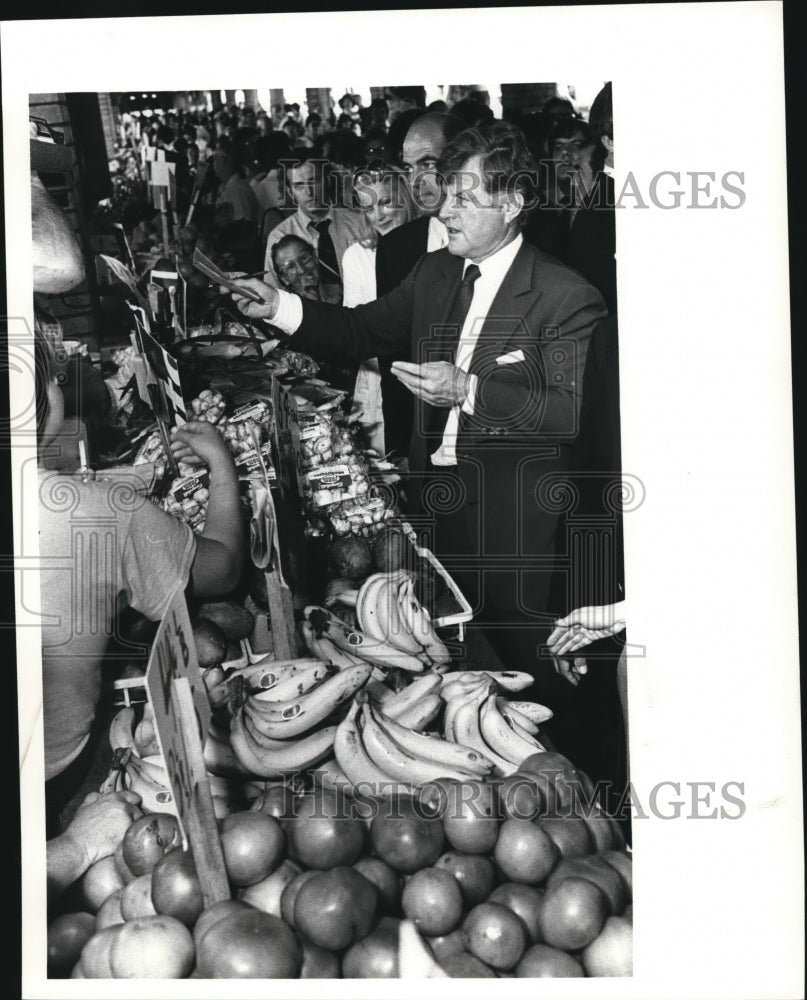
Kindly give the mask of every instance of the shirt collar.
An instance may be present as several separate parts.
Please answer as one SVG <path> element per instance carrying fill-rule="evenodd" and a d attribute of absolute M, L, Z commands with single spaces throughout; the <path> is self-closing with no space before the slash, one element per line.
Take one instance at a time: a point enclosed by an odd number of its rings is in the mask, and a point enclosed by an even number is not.
<path fill-rule="evenodd" d="M 298 211 L 307 231 L 311 233 L 315 232 L 316 225 L 322 221 L 329 220 L 333 221 L 333 207 L 330 207 L 327 214 L 315 220 L 306 215 L 305 216 L 299 208 Z"/>
<path fill-rule="evenodd" d="M 481 277 L 503 279 L 513 262 L 523 242 L 523 235 L 519 232 L 514 239 L 478 265 Z M 463 274 L 473 262 L 469 259 L 464 260 Z"/>

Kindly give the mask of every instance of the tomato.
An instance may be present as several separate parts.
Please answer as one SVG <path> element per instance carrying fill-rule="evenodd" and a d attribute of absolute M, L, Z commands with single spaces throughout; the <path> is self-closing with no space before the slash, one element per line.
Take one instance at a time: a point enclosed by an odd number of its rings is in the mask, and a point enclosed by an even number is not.
<path fill-rule="evenodd" d="M 609 903 L 610 914 L 621 915 L 628 901 L 628 894 L 622 876 L 610 865 L 597 854 L 588 856 L 563 859 L 547 881 L 547 888 L 570 876 L 586 878 L 601 889 Z"/>
<path fill-rule="evenodd" d="M 88 911 L 94 914 L 111 894 L 117 890 L 123 888 L 124 883 L 115 866 L 113 856 L 108 856 L 101 859 L 90 866 L 81 878 L 81 895 Z"/>
<path fill-rule="evenodd" d="M 243 901 L 236 899 L 226 899 L 215 903 L 202 911 L 193 928 L 194 943 L 197 949 L 202 938 L 209 929 L 221 919 L 233 912 L 247 911 L 255 908 Z"/>
<path fill-rule="evenodd" d="M 150 872 L 136 878 L 123 889 L 120 902 L 120 910 L 125 922 L 136 918 L 157 915 L 151 897 L 152 884 L 152 873 Z"/>
<path fill-rule="evenodd" d="M 494 851 L 494 860 L 507 880 L 533 884 L 541 883 L 553 869 L 560 856 L 560 851 L 552 839 L 537 824 L 527 820 L 507 819 L 501 827 Z"/>
<path fill-rule="evenodd" d="M 489 894 L 488 901 L 500 903 L 512 910 L 523 922 L 527 930 L 529 938 L 533 943 L 541 940 L 541 934 L 538 919 L 543 891 L 537 889 L 533 886 L 515 882 L 507 882 L 499 885 Z"/>
<path fill-rule="evenodd" d="M 157 913 L 173 916 L 187 926 L 192 927 L 204 908 L 201 886 L 191 852 L 180 848 L 176 848 L 159 859 L 151 874 L 152 884 L 152 902 Z"/>
<path fill-rule="evenodd" d="M 440 963 L 445 958 L 465 952 L 461 929 L 457 928 L 448 934 L 429 937 L 425 939 L 435 959 Z"/>
<path fill-rule="evenodd" d="M 475 907 L 467 916 L 462 926 L 463 939 L 467 950 L 486 964 L 497 970 L 508 970 L 514 968 L 522 956 L 527 946 L 527 930 L 520 918 L 509 908 L 497 902 L 485 902 Z"/>
<path fill-rule="evenodd" d="M 449 872 L 440 868 L 433 867 L 420 870 L 411 876 L 404 887 L 402 898 L 402 907 L 405 917 L 413 921 L 419 932 L 423 935 L 435 936 L 449 933 L 459 926 L 463 913 L 463 902 L 462 893 L 458 882 Z"/>
<path fill-rule="evenodd" d="M 542 943 L 535 943 L 527 950 L 518 964 L 515 971 L 516 976 L 520 978 L 546 978 L 585 977 L 584 967 L 571 955 L 566 952 Z"/>
<path fill-rule="evenodd" d="M 584 969 L 588 976 L 603 976 L 630 977 L 633 973 L 633 948 L 632 923 L 622 917 L 610 916 L 606 921 L 598 936 L 584 949 L 581 956 Z"/>
<path fill-rule="evenodd" d="M 448 956 L 441 960 L 440 965 L 450 978 L 496 978 L 496 973 L 486 964 L 467 950 L 460 953 Z"/>
<path fill-rule="evenodd" d="M 590 778 L 584 772 L 577 769 L 569 759 L 559 753 L 546 751 L 530 755 L 519 766 L 519 772 L 534 775 L 544 797 L 549 814 L 570 815 L 585 815 L 586 805 L 594 799 L 595 790 Z"/>
<path fill-rule="evenodd" d="M 285 850 L 285 838 L 279 822 L 275 817 L 261 812 L 236 812 L 222 820 L 219 825 L 220 839 L 226 871 L 231 881 L 235 886 L 247 886 L 261 881 L 277 868 L 284 856 Z"/>
<path fill-rule="evenodd" d="M 182 843 L 178 820 L 170 813 L 149 813 L 134 821 L 127 829 L 124 835 L 122 845 L 122 859 L 134 875 L 141 876 L 151 871 L 161 856 Z"/>
<path fill-rule="evenodd" d="M 250 904 L 261 911 L 280 917 L 281 913 L 281 897 L 286 886 L 300 874 L 301 868 L 295 863 L 286 859 L 269 875 L 260 882 L 238 889 L 238 898 Z"/>
<path fill-rule="evenodd" d="M 465 906 L 471 908 L 489 897 L 496 884 L 496 872 L 493 864 L 487 856 L 476 854 L 464 854 L 460 852 L 448 852 L 440 857 L 434 867 L 443 868 L 451 874 L 459 883 Z"/>
<path fill-rule="evenodd" d="M 194 964 L 194 946 L 190 931 L 183 923 L 169 915 L 156 915 L 148 917 L 141 917 L 125 923 L 118 928 L 118 935 L 111 947 L 110 957 L 113 976 L 120 979 L 153 978 L 180 979 L 189 976 Z"/>
<path fill-rule="evenodd" d="M 130 870 L 123 857 L 123 839 L 117 846 L 113 855 L 115 867 L 124 884 L 128 884 L 137 876 Z"/>
<path fill-rule="evenodd" d="M 371 823 L 370 834 L 373 851 L 396 870 L 408 873 L 433 865 L 443 852 L 445 844 L 443 825 L 439 818 L 424 818 L 422 809 L 415 804 L 410 796 L 386 799 Z"/>
<path fill-rule="evenodd" d="M 601 889 L 592 882 L 580 877 L 566 877 L 547 888 L 539 914 L 539 924 L 544 941 L 553 947 L 565 950 L 576 950 L 585 947 L 598 935 L 608 915 L 609 903 Z"/>
<path fill-rule="evenodd" d="M 300 971 L 300 979 L 336 979 L 340 977 L 340 960 L 337 954 L 303 939 L 301 944 L 302 950 L 302 963 Z"/>
<path fill-rule="evenodd" d="M 627 891 L 627 897 L 630 901 L 632 897 L 632 857 L 626 851 L 613 850 L 604 852 L 600 857 L 605 861 L 619 873 L 623 880 Z"/>
<path fill-rule="evenodd" d="M 120 924 L 99 930 L 87 941 L 82 949 L 80 963 L 82 973 L 85 978 L 100 979 L 106 979 L 113 978 L 111 962 L 111 950 L 124 924 Z"/>
<path fill-rule="evenodd" d="M 540 816 L 544 808 L 545 801 L 538 784 L 532 775 L 518 771 L 500 780 L 498 791 L 500 810 L 505 818 L 512 818 L 530 820 Z"/>
<path fill-rule="evenodd" d="M 121 907 L 122 898 L 125 887 L 114 891 L 104 902 L 96 914 L 95 919 L 95 929 L 99 930 L 105 927 L 124 922 Z"/>
<path fill-rule="evenodd" d="M 586 821 L 578 817 L 570 815 L 566 816 L 545 817 L 535 822 L 554 841 L 562 856 L 567 857 L 580 856 L 592 853 L 594 846 Z"/>
<path fill-rule="evenodd" d="M 383 917 L 373 931 L 366 937 L 352 945 L 345 953 L 342 960 L 342 978 L 348 979 L 361 978 L 383 979 L 399 977 L 399 960 L 398 956 L 400 919 Z"/>
<path fill-rule="evenodd" d="M 291 927 L 295 927 L 294 916 L 294 907 L 299 889 L 312 877 L 316 874 L 316 870 L 310 870 L 302 872 L 286 885 L 280 897 L 280 915 Z"/>
<path fill-rule="evenodd" d="M 377 892 L 372 883 L 353 868 L 341 866 L 325 872 L 320 872 L 302 885 L 297 895 L 294 908 L 294 923 L 298 930 L 316 944 L 331 950 L 339 950 L 368 935 L 375 924 L 377 905 Z"/>
<path fill-rule="evenodd" d="M 359 859 L 353 864 L 353 868 L 368 879 L 376 888 L 378 895 L 379 912 L 388 915 L 397 915 L 400 911 L 402 887 L 402 875 L 380 858 L 366 856 Z"/>
<path fill-rule="evenodd" d="M 231 912 L 213 924 L 198 943 L 197 962 L 201 978 L 295 978 L 299 975 L 302 959 L 301 947 L 291 929 L 281 918 L 253 909 L 245 912 Z"/>
<path fill-rule="evenodd" d="M 95 917 L 89 912 L 71 912 L 57 916 L 47 927 L 47 963 L 49 976 L 64 978 L 69 974 L 80 958 L 83 947 L 95 932 Z"/>
<path fill-rule="evenodd" d="M 294 804 L 294 817 L 288 824 L 289 855 L 302 863 L 304 867 L 323 870 L 339 866 L 352 865 L 362 853 L 366 838 L 366 826 L 360 818 L 351 815 L 345 805 L 345 797 L 328 790 L 319 788 L 315 792 L 296 797 Z"/>
<path fill-rule="evenodd" d="M 492 850 L 496 842 L 499 828 L 498 799 L 495 787 L 483 780 L 473 781 L 452 782 L 448 787 L 446 806 L 442 818 L 446 839 L 453 848 L 471 854 L 484 854 Z"/>

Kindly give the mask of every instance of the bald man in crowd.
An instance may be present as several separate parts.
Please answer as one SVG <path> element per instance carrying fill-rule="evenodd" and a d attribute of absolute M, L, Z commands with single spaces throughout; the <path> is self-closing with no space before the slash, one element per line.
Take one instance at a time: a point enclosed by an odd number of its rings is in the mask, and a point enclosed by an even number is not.
<path fill-rule="evenodd" d="M 429 113 L 417 119 L 406 133 L 402 151 L 403 164 L 408 173 L 414 200 L 421 214 L 418 218 L 380 237 L 376 253 L 376 279 L 377 295 L 381 297 L 399 285 L 409 273 L 423 254 L 446 247 L 448 241 L 446 227 L 438 216 L 446 194 L 435 165 L 446 146 L 466 125 L 456 116 L 440 113 Z M 380 359 L 382 399 L 386 448 L 407 456 L 414 412 L 414 397 L 389 371 L 394 360 L 409 360 L 405 357 Z"/>

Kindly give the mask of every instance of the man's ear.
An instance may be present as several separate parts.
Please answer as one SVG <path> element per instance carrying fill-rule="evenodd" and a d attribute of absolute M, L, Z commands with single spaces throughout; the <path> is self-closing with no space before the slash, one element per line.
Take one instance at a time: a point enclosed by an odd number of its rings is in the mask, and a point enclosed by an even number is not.
<path fill-rule="evenodd" d="M 603 134 L 600 138 L 601 143 L 609 154 L 613 156 L 614 150 L 614 143 L 613 139 Z"/>
<path fill-rule="evenodd" d="M 525 203 L 523 194 L 520 190 L 511 189 L 504 194 L 502 200 L 502 206 L 504 210 L 504 220 L 508 224 L 516 220 L 523 210 Z"/>

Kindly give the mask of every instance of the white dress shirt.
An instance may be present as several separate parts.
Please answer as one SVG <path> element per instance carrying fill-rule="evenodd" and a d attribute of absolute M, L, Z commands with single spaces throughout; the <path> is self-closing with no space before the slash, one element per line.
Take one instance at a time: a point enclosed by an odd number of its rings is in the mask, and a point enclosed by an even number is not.
<path fill-rule="evenodd" d="M 480 274 L 473 285 L 473 297 L 459 338 L 454 364 L 461 369 L 468 372 L 476 344 L 493 301 L 523 242 L 520 232 L 515 239 L 479 264 Z M 448 417 L 441 445 L 431 456 L 431 464 L 444 466 L 457 464 L 456 443 L 461 409 L 468 414 L 473 414 L 477 381 L 477 376 L 470 375 L 467 398 L 462 406 L 453 407 Z M 463 275 L 469 265 L 476 261 L 465 259 Z"/>

